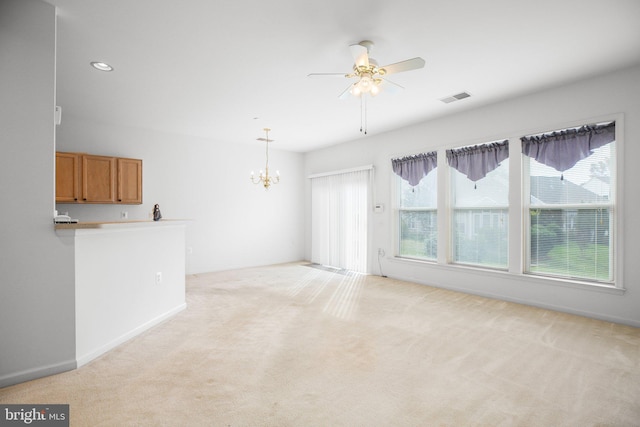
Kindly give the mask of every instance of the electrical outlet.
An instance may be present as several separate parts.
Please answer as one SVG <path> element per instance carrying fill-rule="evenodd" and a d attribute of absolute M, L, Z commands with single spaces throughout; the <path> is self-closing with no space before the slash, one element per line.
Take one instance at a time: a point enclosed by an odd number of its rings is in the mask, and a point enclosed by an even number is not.
<path fill-rule="evenodd" d="M 128 219 L 128 212 L 126 211 L 121 211 L 120 215 L 121 219 Z"/>
<path fill-rule="evenodd" d="M 385 252 L 384 249 L 380 248 L 378 250 L 378 255 L 381 256 L 385 256 Z"/>
<path fill-rule="evenodd" d="M 156 284 L 160 284 L 162 281 L 162 274 L 161 272 L 157 272 L 156 275 Z"/>

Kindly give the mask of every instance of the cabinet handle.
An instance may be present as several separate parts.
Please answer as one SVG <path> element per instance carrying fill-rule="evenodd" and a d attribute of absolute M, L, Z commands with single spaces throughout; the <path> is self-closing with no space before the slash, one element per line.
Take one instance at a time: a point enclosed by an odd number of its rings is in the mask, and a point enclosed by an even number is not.
<path fill-rule="evenodd" d="M 85 201 L 88 199 L 84 198 L 82 199 Z"/>
<path fill-rule="evenodd" d="M 119 202 L 122 202 L 122 199 L 118 199 Z"/>
<path fill-rule="evenodd" d="M 79 199 L 75 198 L 74 197 L 74 201 L 77 201 Z"/>

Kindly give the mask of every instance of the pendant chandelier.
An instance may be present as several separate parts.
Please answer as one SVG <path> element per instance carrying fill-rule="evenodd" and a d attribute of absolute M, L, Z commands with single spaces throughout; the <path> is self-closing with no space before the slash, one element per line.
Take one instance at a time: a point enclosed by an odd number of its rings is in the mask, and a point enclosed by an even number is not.
<path fill-rule="evenodd" d="M 276 176 L 269 176 L 269 143 L 274 141 L 269 139 L 269 132 L 271 129 L 267 128 L 263 128 L 266 134 L 266 138 L 257 138 L 257 140 L 266 142 L 266 163 L 265 170 L 260 170 L 257 178 L 252 170 L 250 178 L 254 184 L 262 184 L 267 191 L 272 184 L 278 184 L 280 181 L 280 176 L 279 171 L 276 171 Z"/>

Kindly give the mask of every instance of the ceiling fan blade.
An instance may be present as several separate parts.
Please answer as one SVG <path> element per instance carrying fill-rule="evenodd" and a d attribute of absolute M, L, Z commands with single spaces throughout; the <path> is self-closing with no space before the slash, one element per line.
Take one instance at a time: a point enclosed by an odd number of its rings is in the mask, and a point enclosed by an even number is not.
<path fill-rule="evenodd" d="M 425 64 L 425 60 L 419 57 L 414 58 L 381 67 L 380 68 L 385 70 L 385 75 L 417 69 L 423 68 Z"/>
<path fill-rule="evenodd" d="M 312 78 L 325 77 L 347 77 L 347 74 L 343 73 L 311 73 L 306 76 Z"/>
<path fill-rule="evenodd" d="M 379 86 L 381 91 L 386 93 L 393 94 L 400 92 L 400 91 L 404 90 L 404 87 L 387 79 L 383 78 L 382 77 L 382 81 Z"/>
<path fill-rule="evenodd" d="M 362 66 L 369 67 L 369 62 L 368 51 L 367 47 L 360 44 L 349 45 L 352 56 L 354 57 L 354 62 L 356 66 Z"/>
<path fill-rule="evenodd" d="M 355 83 L 354 84 L 350 84 L 338 97 L 340 99 L 344 99 L 350 96 L 351 94 L 351 90 Z"/>

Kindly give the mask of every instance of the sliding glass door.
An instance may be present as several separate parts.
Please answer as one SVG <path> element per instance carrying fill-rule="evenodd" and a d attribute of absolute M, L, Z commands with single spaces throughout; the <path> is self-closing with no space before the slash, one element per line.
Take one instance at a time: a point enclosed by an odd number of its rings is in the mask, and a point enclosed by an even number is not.
<path fill-rule="evenodd" d="M 365 273 L 367 269 L 367 243 L 369 192 L 369 188 L 371 169 L 367 168 L 362 170 L 311 177 L 312 199 L 312 262 L 324 265 Z"/>

